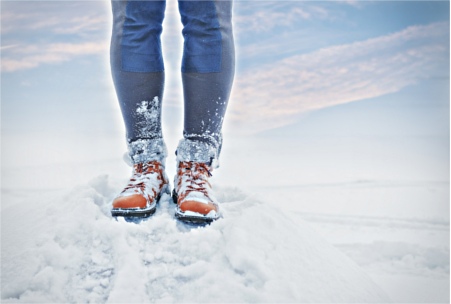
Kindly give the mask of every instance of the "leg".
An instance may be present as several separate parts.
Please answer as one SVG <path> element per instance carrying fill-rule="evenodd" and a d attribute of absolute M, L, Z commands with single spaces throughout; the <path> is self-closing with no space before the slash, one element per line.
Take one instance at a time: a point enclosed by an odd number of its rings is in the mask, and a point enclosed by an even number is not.
<path fill-rule="evenodd" d="M 232 15 L 232 1 L 211 0 L 203 1 L 182 1 L 178 2 L 183 25 L 184 49 L 182 64 L 182 75 L 185 107 L 184 111 L 184 139 L 180 142 L 177 152 L 179 160 L 203 162 L 216 167 L 222 144 L 222 136 L 221 129 L 229 98 L 234 75 L 234 45 L 231 19 Z"/>
<path fill-rule="evenodd" d="M 164 68 L 161 50 L 160 38 L 165 7 L 165 1 L 112 1 L 113 19 L 113 31 L 111 43 L 111 62 L 112 74 L 126 129 L 130 157 L 135 164 L 151 160 L 157 160 L 163 163 L 167 152 L 162 138 L 161 123 L 161 106 L 164 83 Z"/>
<path fill-rule="evenodd" d="M 132 176 L 128 184 L 118 196 L 113 201 L 112 215 L 134 218 L 147 217 L 154 213 L 158 202 L 163 192 L 168 192 L 168 182 L 164 169 L 164 162 L 166 155 L 166 149 L 163 141 L 161 127 L 161 106 L 164 82 L 164 68 L 162 59 L 160 38 L 165 6 L 165 1 L 114 1 L 112 2 L 113 16 L 113 31 L 111 43 L 111 62 L 112 74 L 126 129 L 130 157 L 134 164 Z"/>
<path fill-rule="evenodd" d="M 219 208 L 218 203 L 214 196 L 208 179 L 211 175 L 211 169 L 218 167 L 218 160 L 222 144 L 222 138 L 221 129 L 228 102 L 234 74 L 234 48 L 231 18 L 232 2 L 219 0 L 189 1 L 179 0 L 179 7 L 183 25 L 184 47 L 182 66 L 182 75 L 185 105 L 184 138 L 180 141 L 177 150 L 178 169 L 174 184 L 173 198 L 177 204 L 175 216 L 182 221 L 196 223 L 208 223 L 219 218 Z"/>

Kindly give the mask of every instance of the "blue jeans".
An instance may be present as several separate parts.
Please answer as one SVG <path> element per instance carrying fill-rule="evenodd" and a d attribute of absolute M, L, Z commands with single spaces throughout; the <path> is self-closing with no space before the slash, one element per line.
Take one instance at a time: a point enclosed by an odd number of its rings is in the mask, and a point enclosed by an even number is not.
<path fill-rule="evenodd" d="M 184 46 L 182 64 L 182 78 L 184 94 L 184 124 L 183 137 L 177 149 L 178 159 L 206 162 L 218 159 L 222 144 L 222 125 L 229 98 L 234 75 L 234 47 L 232 27 L 232 1 L 202 1 L 179 0 L 179 10 L 183 26 Z M 163 99 L 164 79 L 164 65 L 160 39 L 166 1 L 118 1 L 112 0 L 113 30 L 111 42 L 111 61 L 112 75 L 125 124 L 131 159 L 136 163 L 155 159 L 164 160 L 166 152 L 161 129 L 161 104 Z"/>

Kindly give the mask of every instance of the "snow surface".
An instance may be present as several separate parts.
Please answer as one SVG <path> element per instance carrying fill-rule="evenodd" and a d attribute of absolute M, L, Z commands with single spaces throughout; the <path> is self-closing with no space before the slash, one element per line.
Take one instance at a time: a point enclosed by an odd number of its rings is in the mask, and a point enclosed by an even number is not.
<path fill-rule="evenodd" d="M 179 223 L 174 218 L 174 206 L 169 196 L 164 196 L 156 214 L 148 220 L 138 224 L 114 219 L 110 216 L 110 202 L 123 182 L 111 180 L 106 176 L 99 176 L 85 185 L 79 186 L 69 192 L 57 191 L 25 197 L 19 204 L 2 205 L 2 301 L 7 302 L 262 302 L 385 302 L 389 300 L 383 292 L 356 263 L 325 241 L 296 215 L 288 214 L 272 205 L 263 203 L 235 188 L 222 188 L 216 191 L 218 198 L 222 203 L 223 218 L 206 227 L 196 228 Z"/>
<path fill-rule="evenodd" d="M 288 233 L 291 243 L 300 232 L 315 230 L 313 234 L 335 247 L 335 253 L 347 255 L 355 263 L 397 303 L 450 303 L 449 253 L 450 241 L 449 134 L 449 95 L 439 99 L 434 92 L 443 91 L 440 83 L 424 92 L 414 92 L 413 96 L 397 94 L 318 111 L 301 119 L 297 125 L 242 139 L 230 133 L 225 136 L 226 142 L 221 153 L 221 169 L 213 171 L 214 185 L 237 186 L 252 194 L 251 198 L 235 188 L 222 188 L 217 198 L 226 198 L 223 210 L 231 214 L 245 208 L 244 204 L 264 205 L 264 211 L 285 221 L 276 232 L 265 226 L 258 225 L 248 233 L 236 218 L 226 217 L 223 222 L 244 230 L 242 237 L 249 237 L 251 232 L 279 244 L 273 232 L 285 237 L 289 225 L 297 223 Z M 70 123 L 70 130 L 40 132 L 38 128 L 27 128 L 23 133 L 2 132 L 1 198 L 2 252 L 2 300 L 29 302 L 32 297 L 63 299 L 68 295 L 82 300 L 90 295 L 93 299 L 110 299 L 93 288 L 105 288 L 104 295 L 118 285 L 118 266 L 127 254 L 143 257 L 145 251 L 166 259 L 169 239 L 166 233 L 156 244 L 156 231 L 174 231 L 171 240 L 180 246 L 181 227 L 174 224 L 169 203 L 164 202 L 152 221 L 137 226 L 127 223 L 112 223 L 103 209 L 107 200 L 117 194 L 128 180 L 130 168 L 120 160 L 126 148 L 122 129 L 115 133 L 94 133 L 112 122 L 106 112 L 97 112 L 109 119 L 95 120 L 96 128 L 82 132 Z M 183 110 L 174 107 L 166 117 L 165 138 L 169 150 L 166 166 L 170 178 L 176 171 L 175 151 L 182 130 Z M 122 266 L 133 266 L 129 273 L 148 273 L 150 269 L 140 259 L 137 267 L 127 259 Z M 102 173 L 109 173 L 110 179 L 95 186 L 96 181 L 87 186 L 85 182 Z M 225 240 L 227 228 L 218 222 L 209 227 L 211 233 L 220 233 Z M 251 254 L 246 244 L 226 254 Z M 318 289 L 318 279 L 301 288 Z M 262 268 L 270 267 L 256 256 L 253 261 Z M 122 126 L 118 107 L 114 112 L 116 124 Z M 196 279 L 176 277 L 183 285 Z M 185 257 L 194 257 L 185 246 L 182 251 Z M 174 264 L 167 264 L 165 271 L 172 271 Z M 170 296 L 177 302 L 178 295 L 171 291 Z M 229 293 L 242 295 L 242 288 Z M 296 244 L 290 243 L 286 250 L 292 250 Z M 290 217 L 280 216 L 284 212 L 290 212 Z M 163 273 L 164 279 L 176 278 Z M 286 275 L 289 285 L 294 280 Z M 130 274 L 135 281 L 141 277 Z M 280 253 L 282 259 L 290 253 Z M 85 185 L 73 190 L 74 185 Z M 189 231 L 183 236 L 196 234 Z M 198 230 L 204 236 L 206 230 Z"/>

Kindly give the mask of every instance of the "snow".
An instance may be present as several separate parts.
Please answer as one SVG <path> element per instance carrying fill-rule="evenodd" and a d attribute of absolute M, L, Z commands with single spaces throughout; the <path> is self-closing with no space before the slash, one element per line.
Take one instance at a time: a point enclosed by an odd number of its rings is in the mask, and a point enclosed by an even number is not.
<path fill-rule="evenodd" d="M 128 158 L 125 163 L 133 164 L 145 162 L 151 160 L 156 160 L 164 164 L 167 153 L 167 149 L 163 139 L 161 138 L 154 139 L 141 139 L 131 142 L 128 146 L 129 153 L 123 157 Z"/>
<path fill-rule="evenodd" d="M 218 158 L 223 135 L 214 133 L 210 135 L 211 134 L 206 133 L 208 135 L 196 136 L 202 138 L 207 141 L 193 140 L 189 139 L 190 134 L 185 134 L 183 139 L 180 140 L 177 149 L 177 162 L 189 161 L 193 161 L 207 163 L 211 163 L 212 168 L 219 168 L 219 160 Z M 216 139 L 217 137 L 219 141 Z"/>
<path fill-rule="evenodd" d="M 165 195 L 155 215 L 139 224 L 113 219 L 110 215 L 110 203 L 123 181 L 111 179 L 104 174 L 69 191 L 56 191 L 22 198 L 20 204 L 2 206 L 2 298 L 4 302 L 231 302 L 385 302 L 389 300 L 384 293 L 357 264 L 323 239 L 295 214 L 290 214 L 267 203 L 262 202 L 236 188 L 218 188 L 217 195 L 222 204 L 223 218 L 206 227 L 197 228 L 177 222 L 174 217 L 174 206 L 169 196 Z"/>
<path fill-rule="evenodd" d="M 280 301 L 297 294 L 288 291 L 298 277 L 286 265 L 294 263 L 293 270 L 300 269 L 305 261 L 299 258 L 287 261 L 296 249 L 299 257 L 306 258 L 312 255 L 306 248 L 322 248 L 322 255 L 334 263 L 345 254 L 357 269 L 353 274 L 372 279 L 395 303 L 450 303 L 449 257 L 450 232 L 449 223 L 449 119 L 439 118 L 449 112 L 449 94 L 439 100 L 430 93 L 442 91 L 440 85 L 422 94 L 418 92 L 412 97 L 395 95 L 390 99 L 364 101 L 319 111 L 300 120 L 299 124 L 256 137 L 240 138 L 227 132 L 221 155 L 221 169 L 213 171 L 213 184 L 220 200 L 224 198 L 223 210 L 226 216 L 210 226 L 193 231 L 175 222 L 171 205 L 166 198 L 152 219 L 139 225 L 112 221 L 108 216 L 107 201 L 117 194 L 128 181 L 130 169 L 121 159 L 126 147 L 122 129 L 115 133 L 65 132 L 44 135 L 34 128 L 22 133 L 5 132 L 2 136 L 1 200 L 2 240 L 2 301 L 19 302 L 42 301 L 103 302 L 126 298 L 138 300 L 152 293 L 161 302 L 190 301 L 166 287 L 177 285 L 195 288 L 207 275 L 212 276 L 221 268 L 220 286 L 229 292 L 231 298 L 243 296 L 242 302 L 256 301 L 265 295 L 267 303 L 280 294 Z M 175 150 L 183 128 L 183 111 L 173 106 L 166 117 L 165 138 L 169 151 L 166 166 L 169 178 L 176 172 Z M 313 293 L 327 286 L 329 277 L 312 279 L 318 259 L 313 259 L 301 272 L 310 280 L 299 289 L 314 302 Z M 246 270 L 231 283 L 232 267 L 220 259 L 234 256 L 234 266 Z M 253 213 L 257 206 L 264 207 L 247 224 L 240 212 Z M 282 265 L 275 278 L 286 277 L 270 283 L 266 276 L 275 272 L 275 265 Z M 195 247 L 183 238 L 191 240 L 203 239 L 209 244 Z M 274 217 L 278 226 L 266 226 L 265 219 Z M 275 264 L 262 262 L 266 250 Z M 88 180 L 100 174 L 109 174 L 110 178 L 103 177 L 86 184 Z M 202 293 L 193 288 L 187 297 Z M 116 108 L 117 125 L 123 125 Z M 259 290 L 262 281 L 270 290 Z M 111 122 L 97 121 L 99 128 Z M 343 289 L 331 292 L 350 295 Z M 236 281 L 242 285 L 230 292 Z M 335 266 L 324 273 L 338 271 Z M 268 248 L 276 250 L 276 258 Z M 262 246 L 260 251 L 250 247 Z M 440 100 L 446 107 L 438 107 Z M 212 277 L 212 284 L 220 280 Z M 398 104 L 406 99 L 404 107 Z M 355 286 L 362 287 L 360 280 Z"/>

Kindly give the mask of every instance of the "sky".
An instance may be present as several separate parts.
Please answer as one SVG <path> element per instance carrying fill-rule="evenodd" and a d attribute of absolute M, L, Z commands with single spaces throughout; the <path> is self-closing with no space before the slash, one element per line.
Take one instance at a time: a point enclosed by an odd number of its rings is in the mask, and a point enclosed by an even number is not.
<path fill-rule="evenodd" d="M 327 163 L 328 157 L 318 159 L 319 151 L 328 147 L 337 167 L 341 163 L 355 168 L 349 179 L 389 177 L 449 181 L 449 1 L 234 1 L 234 30 L 237 56 L 235 81 L 224 126 L 225 143 L 223 157 L 226 165 L 239 167 L 251 153 L 253 162 L 267 161 L 277 171 L 276 159 L 281 149 L 291 150 L 289 158 L 309 152 L 305 157 L 319 163 Z M 93 162 L 121 158 L 125 150 L 125 132 L 109 70 L 109 39 L 111 31 L 111 10 L 109 1 L 1 1 L 1 104 L 2 168 L 63 163 Z M 181 24 L 176 1 L 168 0 L 163 33 L 163 51 L 166 68 L 166 81 L 163 112 L 163 130 L 169 150 L 174 151 L 182 132 L 182 101 L 180 71 L 182 48 Z M 366 173 L 361 176 L 359 167 L 351 159 L 356 155 L 362 159 Z M 411 163 L 402 164 L 407 159 L 428 169 L 411 172 Z M 382 155 L 376 165 L 372 160 L 376 150 Z M 327 179 L 332 175 L 325 173 L 315 179 Z M 381 166 L 388 169 L 376 174 Z M 395 173 L 391 168 L 395 165 L 399 167 Z M 255 184 L 263 182 L 255 176 Z M 230 169 L 224 176 L 233 176 Z M 336 144 L 338 138 L 347 139 Z M 308 140 L 320 142 L 317 146 Z"/>

